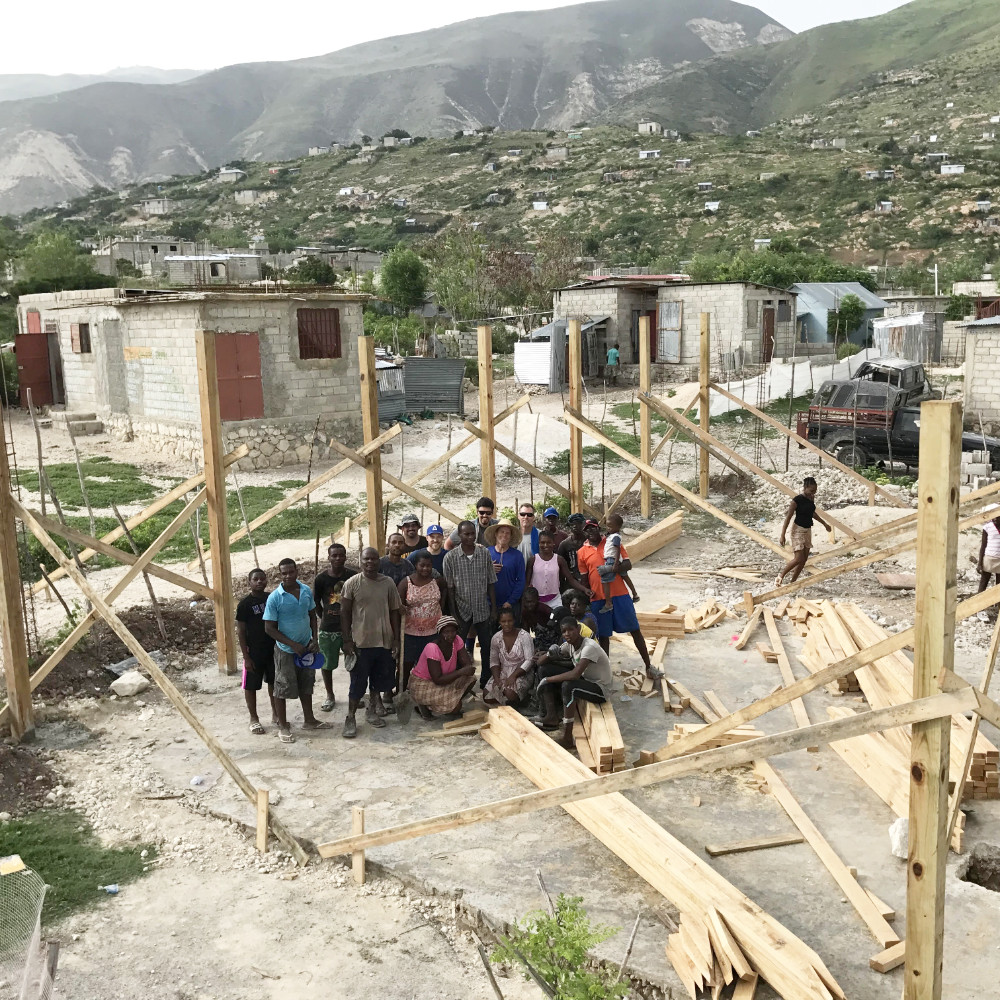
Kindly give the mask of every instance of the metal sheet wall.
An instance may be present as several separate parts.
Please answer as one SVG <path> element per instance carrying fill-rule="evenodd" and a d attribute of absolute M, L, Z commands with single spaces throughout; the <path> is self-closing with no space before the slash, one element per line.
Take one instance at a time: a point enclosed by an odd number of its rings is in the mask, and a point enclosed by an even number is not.
<path fill-rule="evenodd" d="M 404 380 L 407 412 L 416 413 L 426 410 L 464 415 L 464 398 L 463 387 L 465 375 L 465 363 L 464 359 L 407 357 L 404 361 Z"/>

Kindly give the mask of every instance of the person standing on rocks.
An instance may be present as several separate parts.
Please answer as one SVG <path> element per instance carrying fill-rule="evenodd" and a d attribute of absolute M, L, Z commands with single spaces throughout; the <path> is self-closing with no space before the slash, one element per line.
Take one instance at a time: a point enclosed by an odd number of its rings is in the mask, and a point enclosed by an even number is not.
<path fill-rule="evenodd" d="M 793 555 L 776 577 L 774 583 L 775 588 L 781 587 L 785 576 L 791 572 L 791 582 L 795 582 L 804 568 L 812 546 L 812 527 L 814 519 L 823 525 L 829 533 L 834 529 L 816 511 L 815 497 L 818 487 L 814 477 L 805 477 L 802 492 L 794 497 L 787 508 L 781 530 L 779 543 L 783 548 L 786 543 L 786 532 L 794 516 L 791 533 Z"/>
<path fill-rule="evenodd" d="M 265 730 L 259 719 L 257 709 L 257 695 L 266 680 L 272 713 L 272 723 L 278 719 L 274 691 L 275 670 L 274 663 L 274 639 L 268 636 L 263 618 L 269 594 L 266 589 L 268 576 L 263 569 L 255 568 L 248 576 L 250 591 L 238 604 L 236 610 L 237 633 L 244 660 L 244 666 L 241 683 L 250 717 L 250 733 L 257 735 L 263 735 Z"/>
<path fill-rule="evenodd" d="M 298 698 L 303 710 L 303 729 L 310 730 L 329 728 L 328 724 L 315 718 L 312 707 L 312 693 L 315 680 L 315 670 L 298 666 L 296 658 L 309 652 L 318 653 L 317 627 L 318 622 L 313 595 L 309 587 L 297 579 L 297 565 L 293 559 L 287 558 L 280 561 L 278 566 L 281 583 L 267 598 L 263 617 L 266 632 L 275 642 L 273 657 L 275 675 L 274 688 L 275 706 L 281 742 L 291 743 L 295 740 L 287 720 L 286 701 Z"/>
<path fill-rule="evenodd" d="M 379 572 L 379 553 L 374 547 L 365 547 L 361 557 L 361 573 L 348 580 L 341 593 L 341 619 L 344 654 L 355 659 L 350 670 L 349 704 L 342 734 L 345 739 L 353 738 L 357 735 L 356 712 L 367 690 L 370 694 L 365 721 L 374 728 L 384 728 L 386 711 L 381 695 L 390 695 L 396 683 L 396 659 L 399 649 L 402 603 L 394 580 Z"/>
<path fill-rule="evenodd" d="M 326 660 L 321 670 L 327 698 L 320 706 L 320 712 L 331 712 L 336 705 L 332 684 L 333 671 L 338 667 L 342 648 L 341 597 L 344 584 L 360 571 L 356 566 L 347 566 L 347 551 L 345 546 L 335 542 L 328 547 L 329 568 L 316 576 L 313 583 L 314 597 L 322 614 L 317 637 L 320 651 Z"/>

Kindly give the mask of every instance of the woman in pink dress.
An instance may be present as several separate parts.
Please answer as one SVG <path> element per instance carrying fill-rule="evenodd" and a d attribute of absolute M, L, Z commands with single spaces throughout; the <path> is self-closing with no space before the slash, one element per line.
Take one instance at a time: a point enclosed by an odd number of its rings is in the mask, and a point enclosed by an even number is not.
<path fill-rule="evenodd" d="M 437 636 L 425 646 L 410 674 L 408 691 L 422 718 L 429 721 L 435 714 L 447 715 L 457 712 L 465 696 L 476 683 L 475 669 L 471 657 L 458 633 L 458 622 L 451 616 L 443 616 L 437 621 Z"/>
<path fill-rule="evenodd" d="M 432 555 L 426 550 L 419 550 L 412 560 L 415 566 L 413 573 L 399 581 L 397 587 L 405 612 L 403 644 L 403 675 L 400 690 L 405 692 L 409 675 L 425 647 L 436 635 L 438 621 L 443 614 L 447 599 L 447 588 L 442 578 L 434 576 Z"/>
<path fill-rule="evenodd" d="M 518 706 L 528 697 L 534 672 L 534 643 L 529 633 L 516 625 L 513 611 L 507 607 L 499 613 L 500 631 L 493 636 L 491 643 L 490 658 L 491 675 L 482 696 L 488 704 Z"/>

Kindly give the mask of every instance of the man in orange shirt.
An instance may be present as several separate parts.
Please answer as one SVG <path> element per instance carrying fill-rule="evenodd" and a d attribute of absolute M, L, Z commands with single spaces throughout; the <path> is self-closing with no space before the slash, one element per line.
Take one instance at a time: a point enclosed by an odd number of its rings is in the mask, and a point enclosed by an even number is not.
<path fill-rule="evenodd" d="M 599 642 L 605 653 L 609 652 L 611 633 L 627 633 L 631 635 L 646 668 L 647 675 L 653 679 L 662 677 L 662 672 L 654 670 L 650 661 L 645 640 L 641 632 L 632 599 L 621 576 L 616 574 L 612 580 L 610 592 L 612 609 L 605 611 L 604 584 L 600 577 L 599 568 L 604 565 L 603 540 L 598 522 L 589 518 L 584 527 L 586 542 L 577 550 L 577 565 L 582 577 L 585 573 L 595 599 L 591 601 L 591 609 L 597 621 Z M 620 559 L 626 573 L 630 566 L 626 549 L 623 545 L 620 550 Z"/>

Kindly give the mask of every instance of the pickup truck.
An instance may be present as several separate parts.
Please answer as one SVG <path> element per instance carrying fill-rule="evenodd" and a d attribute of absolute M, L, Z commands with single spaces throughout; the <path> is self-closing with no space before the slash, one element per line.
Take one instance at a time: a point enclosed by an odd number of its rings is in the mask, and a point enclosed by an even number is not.
<path fill-rule="evenodd" d="M 843 464 L 857 468 L 880 464 L 902 463 L 909 469 L 918 466 L 920 423 L 920 408 L 913 405 L 895 408 L 865 406 L 846 410 L 815 405 L 806 413 L 798 413 L 798 434 L 817 444 Z M 962 452 L 985 451 L 989 453 L 989 464 L 994 471 L 1000 471 L 1000 439 L 971 432 L 962 432 Z"/>

